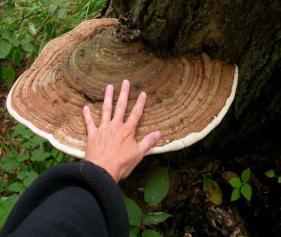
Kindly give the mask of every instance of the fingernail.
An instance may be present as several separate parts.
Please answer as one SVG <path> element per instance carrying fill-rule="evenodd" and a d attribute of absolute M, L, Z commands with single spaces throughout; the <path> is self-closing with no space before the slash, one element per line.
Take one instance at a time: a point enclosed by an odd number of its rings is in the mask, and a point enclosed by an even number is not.
<path fill-rule="evenodd" d="M 156 140 L 160 139 L 161 135 L 160 131 L 156 131 L 158 132 L 155 132 L 155 139 L 158 139 Z"/>
<path fill-rule="evenodd" d="M 86 104 L 83 108 L 83 110 L 87 110 L 88 108 L 88 106 Z"/>
<path fill-rule="evenodd" d="M 123 84 L 127 86 L 128 84 L 129 86 L 129 81 L 127 80 L 123 80 Z"/>
<path fill-rule="evenodd" d="M 108 84 L 107 86 L 107 90 L 112 91 L 113 89 L 113 85 L 112 84 Z"/>
<path fill-rule="evenodd" d="M 143 98 L 147 97 L 146 96 L 146 93 L 145 92 L 141 92 L 140 96 Z"/>

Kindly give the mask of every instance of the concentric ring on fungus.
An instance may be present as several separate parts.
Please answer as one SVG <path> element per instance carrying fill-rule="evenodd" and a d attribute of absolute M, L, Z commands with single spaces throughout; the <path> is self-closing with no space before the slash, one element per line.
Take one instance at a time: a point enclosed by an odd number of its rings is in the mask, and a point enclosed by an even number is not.
<path fill-rule="evenodd" d="M 49 42 L 31 67 L 20 76 L 8 95 L 7 106 L 9 113 L 17 120 L 28 127 L 37 134 L 47 139 L 59 150 L 80 158 L 85 156 L 86 127 L 83 121 L 82 108 L 87 103 L 90 107 L 95 121 L 99 126 L 105 87 L 111 82 L 115 86 L 114 102 L 115 106 L 119 93 L 122 80 L 127 79 L 131 81 L 131 86 L 126 119 L 134 104 L 139 93 L 144 90 L 148 95 L 143 117 L 139 124 L 136 135 L 137 140 L 141 139 L 145 134 L 155 130 L 161 130 L 162 136 L 156 147 L 152 148 L 147 154 L 159 153 L 178 150 L 191 145 L 203 138 L 220 123 L 230 106 L 234 98 L 238 79 L 238 67 L 218 60 L 213 60 L 203 53 L 197 57 L 192 59 L 185 57 L 158 57 L 148 50 L 140 41 L 132 42 L 121 42 L 116 38 L 115 31 L 118 20 L 109 18 L 85 21 L 71 31 Z"/>

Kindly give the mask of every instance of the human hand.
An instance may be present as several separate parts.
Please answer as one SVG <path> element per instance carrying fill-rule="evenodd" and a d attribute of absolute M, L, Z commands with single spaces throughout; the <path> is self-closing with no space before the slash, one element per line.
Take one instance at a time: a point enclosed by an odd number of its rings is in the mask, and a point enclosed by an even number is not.
<path fill-rule="evenodd" d="M 144 137 L 141 141 L 137 142 L 135 138 L 136 128 L 143 113 L 146 100 L 146 93 L 140 93 L 134 106 L 126 122 L 123 121 L 127 106 L 130 85 L 128 80 L 123 80 L 120 93 L 115 109 L 113 119 L 112 117 L 113 85 L 108 85 L 106 88 L 104 101 L 102 109 L 102 115 L 100 127 L 97 127 L 91 115 L 90 108 L 86 105 L 83 109 L 83 113 L 87 129 L 87 138 L 86 155 L 85 159 L 105 169 L 113 178 L 117 183 L 122 179 L 126 178 L 143 158 L 145 153 L 151 149 L 157 142 L 160 138 L 161 135 L 159 131 L 152 132 Z"/>

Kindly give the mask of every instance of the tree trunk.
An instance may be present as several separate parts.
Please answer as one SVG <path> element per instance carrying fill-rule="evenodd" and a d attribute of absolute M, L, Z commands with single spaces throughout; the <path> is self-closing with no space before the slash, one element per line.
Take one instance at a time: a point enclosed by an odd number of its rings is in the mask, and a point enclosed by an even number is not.
<path fill-rule="evenodd" d="M 267 162 L 276 159 L 281 160 L 281 154 L 280 137 L 278 129 L 281 117 L 281 0 L 276 0 L 150 0 L 110 0 L 104 15 L 118 18 L 123 15 L 132 17 L 131 27 L 137 27 L 140 31 L 143 42 L 156 52 L 166 52 L 170 54 L 192 55 L 201 52 L 205 52 L 213 58 L 219 58 L 238 65 L 239 69 L 239 81 L 235 100 L 229 112 L 220 125 L 202 141 L 191 147 L 175 152 L 160 155 L 162 159 L 146 159 L 136 170 L 130 180 L 122 184 L 125 190 L 132 191 L 145 174 L 152 171 L 154 167 L 169 166 L 171 173 L 179 174 L 180 178 L 172 185 L 170 195 L 164 206 L 174 211 L 176 229 L 179 230 L 182 223 L 197 229 L 192 236 L 221 236 L 218 232 L 210 234 L 210 229 L 204 233 L 199 231 L 205 229 L 206 219 L 202 218 L 201 212 L 194 207 L 194 203 L 187 204 L 187 199 L 195 195 L 192 184 L 193 180 L 183 174 L 194 171 L 198 177 L 200 186 L 200 171 L 213 160 L 219 160 L 223 167 L 214 169 L 211 173 L 217 177 L 226 169 L 233 168 L 228 162 L 235 160 L 235 167 L 241 168 L 250 167 L 260 171 L 264 176 L 264 169 L 269 167 Z M 268 210 L 263 204 L 266 197 L 260 192 L 252 204 L 253 209 L 244 209 L 245 213 L 251 210 L 249 227 L 254 236 L 279 236 L 278 223 L 272 221 L 264 215 L 263 219 L 256 215 L 256 210 Z M 179 236 L 169 225 L 172 235 L 165 231 L 165 236 Z M 263 227 L 267 221 L 269 226 L 264 234 L 263 229 L 256 226 Z M 208 213 L 204 203 L 198 203 L 204 209 L 203 213 Z M 231 232 L 230 236 L 247 236 L 242 234 L 234 235 L 235 231 Z M 253 186 L 254 192 L 258 192 L 259 187 Z M 182 213 L 195 213 L 192 217 Z M 183 231 L 187 237 L 189 232 Z M 252 164 L 258 164 L 261 168 Z M 187 190 L 193 190 L 190 194 Z M 198 217 L 198 222 L 194 218 Z M 139 197 L 138 193 L 135 197 Z"/>
<path fill-rule="evenodd" d="M 119 17 L 127 13 L 132 16 L 134 25 L 141 30 L 141 37 L 146 44 L 156 51 L 165 51 L 175 54 L 192 54 L 204 51 L 214 58 L 219 58 L 237 64 L 239 68 L 239 84 L 234 104 L 223 123 L 202 143 L 208 151 L 211 146 L 222 151 L 226 147 L 236 148 L 240 146 L 241 141 L 248 141 L 253 139 L 265 126 L 274 124 L 281 116 L 281 81 L 279 77 L 281 70 L 281 0 L 228 0 L 224 1 L 208 0 L 130 0 L 111 0 L 105 16 Z"/>

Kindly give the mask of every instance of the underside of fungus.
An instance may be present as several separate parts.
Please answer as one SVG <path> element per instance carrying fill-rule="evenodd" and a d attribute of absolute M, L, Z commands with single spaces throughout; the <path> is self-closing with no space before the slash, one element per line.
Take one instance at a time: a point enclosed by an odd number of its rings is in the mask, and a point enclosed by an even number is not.
<path fill-rule="evenodd" d="M 94 120 L 98 126 L 101 118 L 101 110 L 106 85 L 110 83 L 115 86 L 114 107 L 117 101 L 122 80 L 129 79 L 131 87 L 125 120 L 134 104 L 139 93 L 144 90 L 148 95 L 144 113 L 136 132 L 136 140 L 141 139 L 145 134 L 157 130 L 161 131 L 162 136 L 156 147 L 152 148 L 147 154 L 161 153 L 180 149 L 189 146 L 203 138 L 220 123 L 230 106 L 234 98 L 238 77 L 238 67 L 218 60 L 213 60 L 203 53 L 195 58 L 179 57 L 162 57 L 154 55 L 140 41 L 130 42 L 122 42 L 116 36 L 116 28 L 118 23 L 117 19 L 105 18 L 85 21 L 71 31 L 49 42 L 31 67 L 20 76 L 8 95 L 7 106 L 9 113 L 17 120 L 28 127 L 37 134 L 49 140 L 55 147 L 64 152 L 80 158 L 85 157 L 86 128 L 83 120 L 82 109 L 85 104 L 90 106 Z"/>

